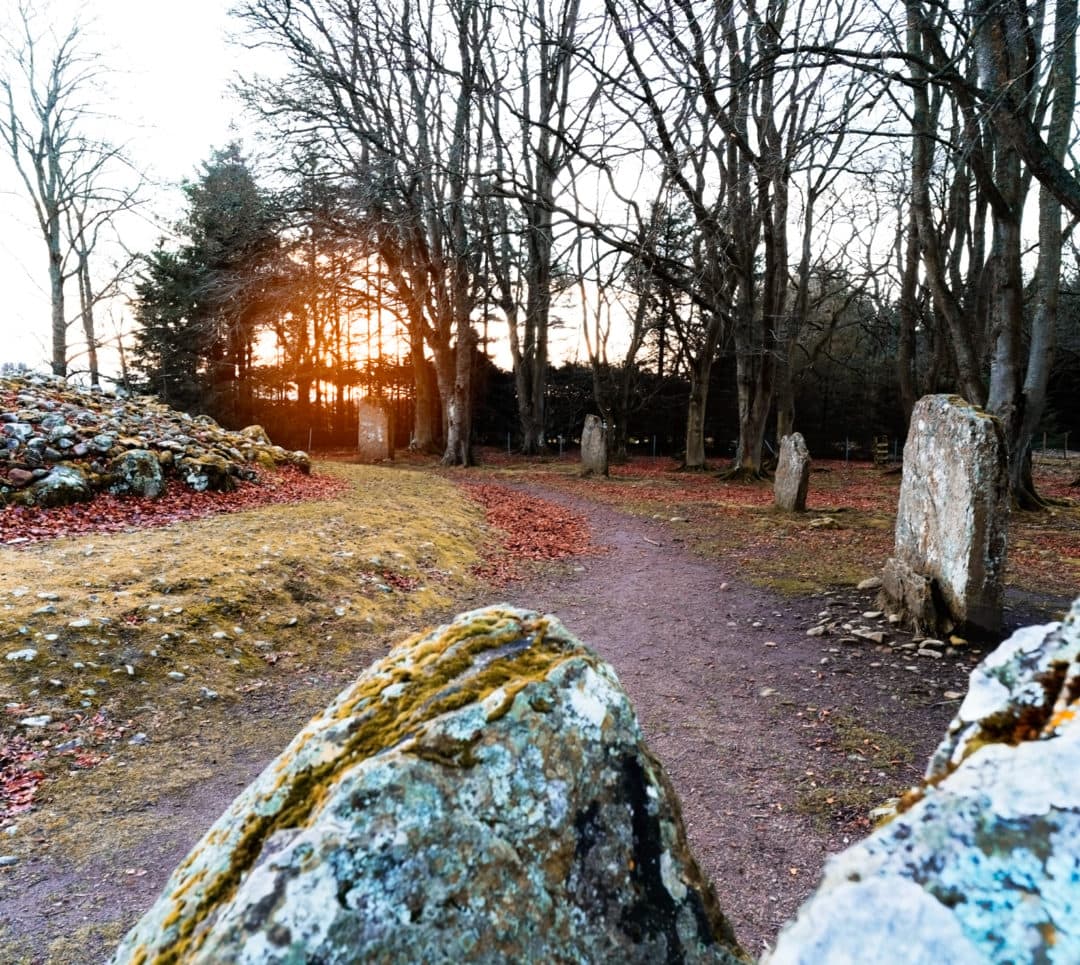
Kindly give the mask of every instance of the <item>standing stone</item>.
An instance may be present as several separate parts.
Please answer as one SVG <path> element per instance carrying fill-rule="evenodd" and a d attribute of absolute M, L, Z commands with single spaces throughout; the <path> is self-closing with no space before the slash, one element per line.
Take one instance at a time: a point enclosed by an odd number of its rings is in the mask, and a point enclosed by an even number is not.
<path fill-rule="evenodd" d="M 583 476 L 595 475 L 608 476 L 607 436 L 607 431 L 600 417 L 595 415 L 586 415 L 581 441 L 581 472 Z"/>
<path fill-rule="evenodd" d="M 643 741 L 632 707 L 610 667 L 579 643 L 554 618 L 503 607 L 463 614 L 450 624 L 396 647 L 309 723 L 286 750 L 237 799 L 174 873 L 158 901 L 126 937 L 112 961 L 122 963 L 464 962 L 707 962 L 734 965 L 746 961 L 688 845 L 673 789 Z"/>
<path fill-rule="evenodd" d="M 776 507 L 783 512 L 800 512 L 805 511 L 810 472 L 810 455 L 804 439 L 800 433 L 796 432 L 782 438 L 774 485 L 774 498 Z"/>
<path fill-rule="evenodd" d="M 768 965 L 816 965 L 835 962 L 940 963 L 1075 963 L 1080 961 L 1080 747 L 1080 606 L 1077 600 L 1065 623 L 1024 628 L 988 656 L 972 675 L 972 685 L 934 758 L 923 786 L 907 798 L 907 808 L 867 839 L 828 861 L 820 887 L 780 935 Z"/>
<path fill-rule="evenodd" d="M 1009 501 L 1006 446 L 999 420 L 955 396 L 935 395 L 922 398 L 913 411 L 903 462 L 903 476 L 896 521 L 894 556 L 884 565 L 881 606 L 899 614 L 917 630 L 935 636 L 954 630 L 980 635 L 997 635 L 1001 628 Z"/>
<path fill-rule="evenodd" d="M 386 410 L 380 406 L 366 402 L 361 402 L 358 407 L 359 426 L 358 435 L 358 446 L 360 458 L 365 462 L 379 462 L 391 458 L 390 436 L 388 418 Z"/>

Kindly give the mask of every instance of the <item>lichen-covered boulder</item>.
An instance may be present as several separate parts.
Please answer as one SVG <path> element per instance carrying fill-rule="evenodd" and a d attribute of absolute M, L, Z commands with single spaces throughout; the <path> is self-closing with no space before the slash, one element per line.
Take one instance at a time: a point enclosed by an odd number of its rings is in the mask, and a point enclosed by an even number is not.
<path fill-rule="evenodd" d="M 73 466 L 55 465 L 48 474 L 20 493 L 26 500 L 34 505 L 47 508 L 72 504 L 91 500 L 93 495 L 88 478 L 84 472 Z"/>
<path fill-rule="evenodd" d="M 109 467 L 111 481 L 108 488 L 113 495 L 130 495 L 157 498 L 164 494 L 166 486 L 162 464 L 155 452 L 144 449 L 132 449 L 113 459 Z"/>
<path fill-rule="evenodd" d="M 954 396 L 933 395 L 922 398 L 914 408 L 904 452 L 903 476 L 896 520 L 894 553 L 882 572 L 881 606 L 904 617 L 918 631 L 938 636 L 951 630 L 992 637 L 1000 633 L 1010 503 L 1005 439 L 998 419 Z"/>
<path fill-rule="evenodd" d="M 512 609 L 494 608 L 462 615 L 450 624 L 397 647 L 307 725 L 283 754 L 239 797 L 175 872 L 157 903 L 124 939 L 114 963 L 192 962 L 269 963 L 302 962 L 736 962 L 744 959 L 687 844 L 674 792 L 644 745 L 633 710 L 610 668 L 574 639 L 554 618 Z"/>
<path fill-rule="evenodd" d="M 929 768 L 927 783 L 910 797 L 906 810 L 863 842 L 830 860 L 820 888 L 781 934 L 769 965 L 817 965 L 824 962 L 935 963 L 1080 963 L 1080 663 L 1080 604 L 1077 600 L 1065 623 L 1022 629 L 986 658 L 973 675 L 971 688 Z"/>
<path fill-rule="evenodd" d="M 784 512 L 801 512 L 805 510 L 809 483 L 811 460 L 804 438 L 797 432 L 783 437 L 774 482 L 774 499 L 777 509 Z"/>
<path fill-rule="evenodd" d="M 199 456 L 179 458 L 176 463 L 177 471 L 184 483 L 197 492 L 213 491 L 220 492 L 230 491 L 236 488 L 236 480 L 230 472 L 230 464 L 224 457 L 214 453 L 205 453 Z"/>

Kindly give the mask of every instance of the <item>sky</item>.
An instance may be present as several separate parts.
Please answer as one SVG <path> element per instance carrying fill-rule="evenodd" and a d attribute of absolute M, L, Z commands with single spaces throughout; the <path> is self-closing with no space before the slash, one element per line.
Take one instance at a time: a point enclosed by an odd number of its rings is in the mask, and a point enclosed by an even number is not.
<path fill-rule="evenodd" d="M 132 220 L 123 229 L 129 247 L 151 248 L 165 223 L 178 215 L 182 202 L 179 184 L 194 175 L 212 150 L 239 136 L 248 144 L 241 111 L 226 90 L 241 57 L 249 63 L 249 54 L 227 42 L 231 27 L 227 0 L 185 0 L 184 4 L 142 0 L 57 0 L 49 5 L 56 31 L 65 32 L 76 12 L 86 27 L 86 51 L 100 51 L 103 63 L 111 72 L 105 104 L 113 116 L 101 123 L 110 140 L 128 145 L 128 154 L 152 181 L 146 213 L 159 221 L 144 217 Z M 0 160 L 0 361 L 20 361 L 37 367 L 50 357 L 49 310 L 46 250 L 30 204 L 9 156 L 5 152 Z M 15 0 L 0 0 L 0 35 L 11 37 L 9 18 L 14 14 Z"/>

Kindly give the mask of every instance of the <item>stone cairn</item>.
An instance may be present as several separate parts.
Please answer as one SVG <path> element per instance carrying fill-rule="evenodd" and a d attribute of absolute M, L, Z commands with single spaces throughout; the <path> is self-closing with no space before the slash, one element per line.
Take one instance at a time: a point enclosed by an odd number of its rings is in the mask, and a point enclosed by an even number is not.
<path fill-rule="evenodd" d="M 881 607 L 900 616 L 917 631 L 934 637 L 952 631 L 992 637 L 1000 633 L 1010 503 L 1006 448 L 1000 423 L 992 416 L 954 396 L 934 395 L 921 398 L 913 412 L 903 458 L 903 475 L 896 522 L 894 554 L 882 572 Z"/>
<path fill-rule="evenodd" d="M 803 436 L 796 432 L 782 438 L 774 485 L 774 504 L 781 512 L 805 512 L 811 465 L 810 455 Z"/>
<path fill-rule="evenodd" d="M 240 431 L 224 430 L 212 418 L 178 412 L 150 397 L 128 398 L 71 385 L 55 377 L 0 378 L 0 504 L 55 506 L 91 500 L 97 492 L 158 498 L 172 479 L 197 491 L 213 490 L 226 491 L 235 488 L 237 479 L 256 479 L 258 470 L 291 464 L 305 472 L 311 470 L 309 456 L 273 445 L 262 427 L 252 426 Z"/>
<path fill-rule="evenodd" d="M 583 476 L 597 475 L 606 477 L 609 473 L 607 447 L 607 431 L 600 417 L 592 414 L 586 416 L 581 439 L 581 472 Z"/>

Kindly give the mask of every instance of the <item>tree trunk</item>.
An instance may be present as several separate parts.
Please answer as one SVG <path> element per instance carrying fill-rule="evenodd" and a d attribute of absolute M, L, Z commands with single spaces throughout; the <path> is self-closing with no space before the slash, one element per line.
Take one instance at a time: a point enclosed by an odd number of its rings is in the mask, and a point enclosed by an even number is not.
<path fill-rule="evenodd" d="M 454 353 L 453 380 L 449 393 L 447 407 L 447 438 L 442 463 L 448 465 L 472 466 L 474 461 L 471 446 L 471 404 L 472 358 L 475 335 L 467 319 L 458 324 L 456 349 Z"/>
<path fill-rule="evenodd" d="M 707 468 L 705 457 L 705 425 L 707 401 L 712 360 L 711 355 L 704 358 L 699 357 L 690 368 L 690 389 L 687 413 L 686 450 L 683 467 L 692 470 L 703 470 Z"/>
<path fill-rule="evenodd" d="M 64 284 L 62 265 L 62 255 L 59 248 L 59 238 L 50 239 L 49 256 L 49 270 L 52 341 L 52 359 L 51 366 L 54 376 L 67 377 L 67 344 L 66 340 L 67 324 L 65 313 Z"/>
<path fill-rule="evenodd" d="M 1034 281 L 1034 311 L 1032 320 L 1027 369 L 1022 390 L 1023 414 L 1016 442 L 1020 465 L 1018 475 L 1011 479 L 1014 497 L 1021 506 L 1028 508 L 1041 504 L 1031 478 L 1031 444 L 1045 411 L 1048 384 L 1054 356 L 1061 274 L 1061 203 L 1049 188 L 1041 184 L 1039 195 L 1039 252 Z M 1057 160 L 1063 161 L 1067 151 L 1076 96 L 1076 48 L 1077 0 L 1059 0 L 1055 5 L 1054 63 L 1051 83 L 1053 96 L 1047 140 L 1048 149 Z"/>
<path fill-rule="evenodd" d="M 410 354 L 413 372 L 415 395 L 415 403 L 412 438 L 409 447 L 422 452 L 437 452 L 436 433 L 434 423 L 434 402 L 427 364 L 424 354 L 422 340 L 410 338 Z"/>

